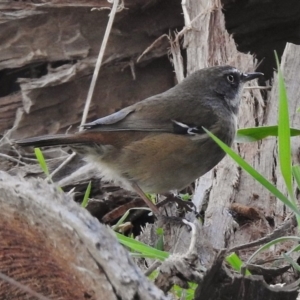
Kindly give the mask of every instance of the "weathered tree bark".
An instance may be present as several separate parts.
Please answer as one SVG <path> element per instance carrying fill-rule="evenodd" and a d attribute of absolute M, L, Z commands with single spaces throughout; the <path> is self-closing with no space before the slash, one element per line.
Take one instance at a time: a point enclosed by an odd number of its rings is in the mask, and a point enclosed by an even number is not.
<path fill-rule="evenodd" d="M 284 205 L 235 164 L 228 156 L 211 172 L 199 179 L 197 189 L 194 196 L 195 203 L 203 205 L 204 198 L 209 203 L 205 212 L 204 233 L 207 239 L 212 243 L 213 247 L 219 249 L 232 247 L 238 244 L 246 244 L 265 236 L 284 221 L 287 213 Z M 188 71 L 214 64 L 232 64 L 243 70 L 256 68 L 251 62 L 251 57 L 237 52 L 234 42 L 229 36 L 225 29 L 224 20 L 221 11 L 217 9 L 220 5 L 218 1 L 214 3 L 205 1 L 189 1 L 189 9 L 192 19 L 200 13 L 199 21 L 192 24 L 198 30 L 192 30 L 186 35 L 185 44 L 187 44 Z M 276 81 L 271 93 L 265 93 L 264 98 L 258 90 L 245 90 L 240 113 L 239 122 L 239 128 L 277 124 L 277 88 Z M 259 142 L 248 144 L 240 144 L 235 147 L 238 153 L 286 194 L 286 191 L 277 160 L 277 145 L 276 138 L 271 138 Z M 295 81 L 295 77 L 300 64 L 299 55 L 300 47 L 293 45 L 287 45 L 282 60 L 282 65 L 289 95 L 291 118 L 291 126 L 299 128 L 299 121 L 295 118 L 299 95 L 299 88 Z M 245 211 L 244 216 L 249 218 L 249 222 L 238 228 L 229 212 L 241 213 L 250 207 L 251 212 L 255 214 L 254 218 Z M 276 245 L 273 249 L 265 252 L 260 258 L 275 257 L 279 253 L 286 250 L 290 243 Z M 249 299 L 258 299 L 258 295 L 244 286 L 248 292 L 236 290 L 235 300 L 243 295 L 243 299 L 248 299 L 245 295 L 249 295 Z M 293 155 L 295 164 L 299 162 L 298 156 L 299 142 L 293 140 Z M 240 251 L 240 256 L 245 260 L 253 250 Z M 216 293 L 211 299 L 223 299 L 222 293 Z M 198 290 L 199 300 L 204 295 Z M 205 299 L 210 299 L 206 291 L 205 292 Z M 268 299 L 274 299 L 270 294 Z M 290 299 L 295 299 L 295 295 Z"/>
<path fill-rule="evenodd" d="M 14 285 L 10 282 L 3 282 L 2 273 L 50 299 L 147 299 L 169 299 L 145 277 L 129 256 L 128 252 L 118 243 L 111 230 L 105 226 L 74 202 L 71 196 L 65 194 L 42 180 L 33 180 L 29 181 L 0 172 L 0 204 L 1 208 L 0 229 L 0 286 L 0 299 L 36 299 L 33 295 Z"/>
<path fill-rule="evenodd" d="M 8 107 L 11 112 L 19 107 L 17 120 L 12 114 L 6 114 L 6 122 L 1 123 L 0 131 L 8 130 L 14 124 L 14 138 L 47 133 L 65 132 L 71 125 L 76 127 L 80 122 L 83 107 L 95 62 L 107 24 L 109 10 L 103 8 L 110 6 L 106 1 L 85 1 L 71 5 L 68 1 L 51 1 L 44 5 L 9 1 L 0 5 L 2 11 L 0 32 L 2 48 L 0 56 L 0 70 L 13 69 L 14 71 L 5 73 L 1 83 L 3 100 L 10 103 Z M 156 39 L 170 30 L 182 26 L 180 2 L 172 1 L 165 3 L 151 3 L 151 1 L 129 1 L 121 12 L 117 13 L 114 25 L 105 54 L 88 119 L 106 115 L 142 99 L 161 92 L 174 85 L 171 65 L 166 56 L 169 45 L 164 39 L 145 55 L 141 55 Z M 11 95 L 6 94 L 16 91 L 14 102 L 11 102 Z M 92 8 L 103 9 L 90 11 Z"/>
<path fill-rule="evenodd" d="M 47 1 L 43 6 L 36 3 L 8 1 L 0 4 L 1 18 L 0 34 L 1 38 L 0 67 L 4 76 L 0 77 L 1 88 L 0 127 L 1 131 L 13 128 L 6 136 L 16 138 L 49 133 L 65 132 L 68 128 L 79 124 L 96 57 L 105 29 L 108 11 L 89 11 L 93 7 L 106 7 L 106 1 L 73 1 Z M 0 270 L 43 295 L 80 299 L 85 297 L 113 299 L 167 299 L 164 295 L 146 280 L 122 248 L 118 246 L 107 230 L 76 205 L 68 202 L 64 196 L 40 181 L 27 182 L 1 174 L 1 218 L 3 222 L 0 245 L 5 253 L 2 266 L 9 266 L 7 258 L 15 250 L 6 244 L 18 245 L 14 263 L 22 266 L 18 275 L 9 267 Z M 161 273 L 156 282 L 166 293 L 174 282 L 184 285 L 189 279 L 199 284 L 195 299 L 223 299 L 228 296 L 232 299 L 296 299 L 296 286 L 273 289 L 268 286 L 261 277 L 250 277 L 246 279 L 227 270 L 223 265 L 224 251 L 217 255 L 215 250 L 248 243 L 265 236 L 283 223 L 287 215 L 286 208 L 244 172 L 229 158 L 225 158 L 214 170 L 199 180 L 192 201 L 205 212 L 203 228 L 192 213 L 185 216 L 197 225 L 197 244 L 188 252 L 191 234 L 187 229 L 163 224 L 165 235 L 165 249 L 177 253 L 161 266 Z M 184 26 L 180 1 L 125 1 L 125 8 L 117 15 L 97 84 L 89 118 L 100 117 L 142 99 L 170 88 L 175 83 L 173 69 L 167 57 L 169 42 L 166 34 Z M 260 59 L 266 53 L 268 63 L 259 67 L 270 77 L 272 73 L 273 49 L 283 51 L 286 40 L 299 42 L 298 33 L 290 33 L 286 38 L 283 30 L 278 33 L 275 28 L 299 26 L 297 1 L 286 9 L 284 18 L 277 20 L 276 11 L 254 13 L 271 1 L 248 1 L 188 0 L 186 6 L 192 24 L 184 37 L 186 68 L 188 74 L 198 69 L 212 65 L 231 64 L 244 71 L 255 70 L 253 56 L 237 52 L 235 41 L 244 52 L 256 53 Z M 239 128 L 277 124 L 277 93 L 276 81 L 271 92 L 261 92 L 256 89 L 245 90 L 239 120 Z M 275 137 L 255 143 L 234 145 L 235 150 L 280 189 L 286 192 L 277 161 L 277 143 Z M 114 187 L 100 184 L 96 171 L 77 159 L 72 165 L 83 166 L 78 172 L 71 166 L 53 177 L 60 186 L 70 189 L 72 184 L 83 190 L 91 177 L 101 198 L 109 198 Z M 296 80 L 300 62 L 299 47 L 290 44 L 285 48 L 282 63 L 290 101 L 291 126 L 300 127 L 296 113 L 300 90 Z M 153 233 L 156 226 L 148 225 L 141 238 L 154 245 L 157 237 Z M 264 253 L 260 258 L 273 257 L 289 248 L 283 243 Z M 25 292 L 7 283 L 1 291 L 9 291 L 12 300 Z M 58 165 L 57 157 L 68 153 L 55 151 L 48 154 L 51 169 Z M 32 176 L 32 167 L 15 168 L 5 165 L 12 172 Z M 295 164 L 299 159 L 299 142 L 293 138 L 293 157 Z M 234 220 L 232 212 L 249 218 L 239 226 Z M 287 276 L 285 266 L 277 272 L 288 282 L 294 280 L 293 276 Z M 136 197 L 119 190 L 117 197 L 124 201 Z M 252 248 L 239 251 L 240 257 L 246 260 L 253 251 Z M 38 279 L 37 283 L 24 280 L 24 273 Z M 112 208 L 106 206 L 103 200 L 101 217 Z M 273 0 L 280 12 L 285 8 L 282 2 Z M 6 153 L 19 153 L 2 145 L 1 149 Z M 28 261 L 40 262 L 28 270 Z M 227 30 L 234 34 L 235 42 L 225 29 L 224 12 Z M 55 273 L 58 281 L 50 281 L 51 273 Z M 22 257 L 23 248 L 27 249 L 28 256 Z M 166 207 L 174 215 L 174 206 Z M 58 289 L 66 281 L 66 290 Z M 268 42 L 260 44 L 264 35 Z M 247 24 L 240 22 L 244 15 Z M 51 199 L 44 198 L 39 195 L 48 195 Z M 45 281 L 39 276 L 44 273 Z M 294 222 L 290 222 L 292 232 Z M 186 26 L 190 25 L 186 17 Z"/>

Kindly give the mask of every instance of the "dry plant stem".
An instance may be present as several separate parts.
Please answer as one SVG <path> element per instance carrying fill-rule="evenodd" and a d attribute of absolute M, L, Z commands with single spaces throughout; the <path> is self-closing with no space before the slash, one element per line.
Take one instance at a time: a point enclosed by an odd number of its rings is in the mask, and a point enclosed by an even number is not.
<path fill-rule="evenodd" d="M 186 0 L 183 0 L 181 4 L 182 6 L 183 13 L 185 22 L 185 26 L 180 32 L 176 34 L 176 38 L 171 43 L 171 51 L 173 58 L 173 62 L 177 80 L 179 84 L 184 78 L 184 70 L 182 57 L 180 51 L 180 39 L 186 32 L 192 28 L 192 24 L 199 18 L 204 15 L 210 13 L 217 8 L 215 4 L 209 7 L 202 12 L 200 13 L 191 21 L 187 10 L 186 4 Z"/>
<path fill-rule="evenodd" d="M 19 152 L 15 146 L 14 146 L 9 138 L 10 135 L 14 128 L 13 126 L 12 128 L 7 131 L 0 140 L 0 145 L 1 147 L 2 143 L 4 143 L 5 140 L 8 144 L 10 144 L 12 148 L 16 153 L 17 154 L 19 159 L 23 158 L 22 157 L 21 153 Z"/>
<path fill-rule="evenodd" d="M 15 158 L 5 154 L 1 153 L 0 152 L 0 157 L 3 157 L 4 158 L 12 161 L 22 165 L 26 165 L 27 164 L 23 162 L 18 159 Z"/>
<path fill-rule="evenodd" d="M 134 61 L 132 60 L 130 60 L 129 65 L 133 79 L 134 80 L 136 80 L 135 68 Z"/>
<path fill-rule="evenodd" d="M 73 152 L 65 161 L 64 159 L 64 163 L 63 161 L 50 175 L 49 178 L 46 179 L 52 179 L 53 176 L 58 172 L 66 165 L 76 156 L 76 152 Z"/>
<path fill-rule="evenodd" d="M 251 89 L 249 90 L 254 89 L 259 89 L 263 90 L 268 89 L 272 89 L 272 87 L 270 86 L 251 86 L 247 87 L 244 87 L 244 89 Z"/>
<path fill-rule="evenodd" d="M 258 246 L 269 242 L 275 239 L 283 236 L 287 234 L 287 232 L 296 226 L 297 226 L 295 216 L 292 216 L 292 217 L 288 219 L 278 228 L 273 231 L 273 232 L 262 238 L 257 240 L 250 243 L 239 245 L 232 248 L 227 251 L 229 253 Z"/>
<path fill-rule="evenodd" d="M 12 133 L 15 128 L 15 124 L 11 129 L 7 130 L 7 131 L 2 137 L 0 140 L 0 144 L 1 146 L 5 139 L 10 145 L 11 143 L 11 142 L 9 138 L 10 138 L 10 134 Z M 19 157 L 21 157 L 20 155 Z"/>
<path fill-rule="evenodd" d="M 82 125 L 87 122 L 86 121 L 89 109 L 94 91 L 99 72 L 105 51 L 110 33 L 112 28 L 113 23 L 117 10 L 119 2 L 119 0 L 114 0 L 113 3 L 107 26 L 103 39 L 100 49 L 96 64 L 93 75 L 87 98 L 85 105 L 81 122 L 81 126 Z M 50 179 L 60 170 L 74 158 L 76 154 L 74 151 L 61 165 L 50 174 L 49 179 Z M 83 131 L 83 127 L 79 127 L 79 131 Z"/>
<path fill-rule="evenodd" d="M 183 60 L 181 54 L 179 41 L 176 39 L 173 41 L 171 41 L 171 51 L 173 59 L 173 63 L 176 76 L 178 83 L 182 82 L 184 78 L 184 73 Z"/>
<path fill-rule="evenodd" d="M 190 27 L 191 23 L 189 15 L 187 9 L 186 4 L 186 0 L 182 0 L 182 2 L 181 3 L 184 17 L 185 25 L 186 27 Z"/>
<path fill-rule="evenodd" d="M 196 241 L 197 234 L 196 227 L 193 223 L 186 221 L 188 220 L 182 219 L 182 222 L 187 225 L 191 228 L 191 240 L 189 248 L 186 254 L 187 255 L 191 255 L 195 249 Z"/>
<path fill-rule="evenodd" d="M 181 57 L 180 42 L 177 34 L 176 37 L 174 41 L 171 41 L 171 51 L 173 59 L 173 63 L 175 71 L 176 76 L 178 83 L 182 82 L 184 78 L 184 69 L 182 55 Z M 182 0 L 182 4 L 181 2 L 184 17 L 185 27 L 187 30 L 191 28 L 191 23 L 189 15 L 187 9 L 186 4 L 186 0 Z"/>
<path fill-rule="evenodd" d="M 68 195 L 72 195 L 76 188 L 74 187 L 68 192 L 67 193 Z"/>
<path fill-rule="evenodd" d="M 144 50 L 142 54 L 138 57 L 136 61 L 137 63 L 148 53 L 155 47 L 156 43 L 160 42 L 165 36 L 170 42 L 170 37 L 166 34 L 161 35 L 159 38 L 158 38 L 149 46 Z M 132 63 L 132 60 L 131 61 Z"/>
<path fill-rule="evenodd" d="M 197 15 L 194 19 L 191 20 L 189 24 L 185 24 L 185 27 L 179 32 L 178 33 L 176 37 L 175 41 L 179 40 L 186 32 L 192 28 L 192 25 L 197 19 L 206 14 L 209 14 L 217 8 L 214 3 L 213 5 L 206 9 L 202 12 Z M 185 16 L 185 20 L 186 22 L 186 18 Z"/>
<path fill-rule="evenodd" d="M 99 72 L 108 40 L 112 27 L 113 23 L 117 10 L 119 2 L 119 0 L 114 0 L 111 12 L 109 15 L 109 18 L 106 30 L 103 39 L 99 53 L 94 71 L 90 87 L 88 93 L 87 99 L 85 105 L 82 118 L 81 125 L 82 125 L 87 122 L 86 121 L 89 109 L 94 91 Z M 83 131 L 83 127 L 80 127 L 79 131 Z"/>
<path fill-rule="evenodd" d="M 49 298 L 42 295 L 34 291 L 30 288 L 27 286 L 22 284 L 10 277 L 9 277 L 2 273 L 0 273 L 0 279 L 7 282 L 12 285 L 32 296 L 33 296 L 40 300 L 50 300 Z"/>
<path fill-rule="evenodd" d="M 158 260 L 157 260 L 145 271 L 144 275 L 147 276 L 148 276 L 161 265 L 162 262 Z"/>

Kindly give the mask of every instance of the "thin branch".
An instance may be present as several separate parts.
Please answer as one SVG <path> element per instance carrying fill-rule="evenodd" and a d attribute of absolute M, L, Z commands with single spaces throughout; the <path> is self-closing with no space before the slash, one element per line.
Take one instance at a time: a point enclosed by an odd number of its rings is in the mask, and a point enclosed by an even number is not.
<path fill-rule="evenodd" d="M 106 30 L 103 39 L 99 53 L 94 71 L 90 87 L 88 93 L 87 99 L 85 105 L 82 118 L 81 125 L 82 125 L 87 122 L 86 121 L 89 109 L 94 91 L 99 72 L 102 62 L 104 54 L 107 44 L 108 40 L 112 27 L 115 16 L 118 8 L 119 0 L 114 0 L 111 12 L 109 15 L 109 19 L 108 21 Z M 83 127 L 79 127 L 79 131 L 83 131 Z"/>
<path fill-rule="evenodd" d="M 206 15 L 211 13 L 217 8 L 215 4 L 213 5 L 212 5 L 201 12 L 194 18 L 191 20 L 189 24 L 185 24 L 185 26 L 176 36 L 176 37 L 175 41 L 180 39 L 184 34 L 192 28 L 192 24 L 202 16 Z"/>
<path fill-rule="evenodd" d="M 287 234 L 288 231 L 297 226 L 295 216 L 292 215 L 291 217 L 285 220 L 283 224 L 271 233 L 262 238 L 252 242 L 235 246 L 228 250 L 227 252 L 229 253 L 239 251 L 241 250 L 259 246 L 277 238 L 281 237 Z"/>
<path fill-rule="evenodd" d="M 268 89 L 272 89 L 272 86 L 246 86 L 248 87 L 244 87 L 244 89 L 251 89 L 249 90 L 254 89 L 262 89 L 260 90 Z"/>
<path fill-rule="evenodd" d="M 100 49 L 99 53 L 95 67 L 92 79 L 88 93 L 87 98 L 84 109 L 81 122 L 81 125 L 85 124 L 89 110 L 93 94 L 95 89 L 96 83 L 102 62 L 105 51 L 110 33 L 112 28 L 113 23 L 116 13 L 118 10 L 119 0 L 113 0 L 113 4 L 107 25 L 106 29 Z M 74 151 L 62 164 L 51 173 L 49 177 L 50 179 L 74 158 L 76 154 Z M 83 126 L 79 126 L 79 131 L 83 130 Z"/>
<path fill-rule="evenodd" d="M 12 161 L 22 165 L 26 165 L 26 163 L 25 163 L 20 160 L 5 154 L 1 153 L 0 152 L 0 157 L 3 157 L 4 158 Z"/>
<path fill-rule="evenodd" d="M 187 1 L 186 0 L 182 0 L 181 4 L 184 17 L 184 21 L 186 27 L 187 25 L 187 27 L 190 26 L 191 23 L 189 14 L 188 13 L 186 3 Z"/>
<path fill-rule="evenodd" d="M 184 72 L 183 59 L 181 53 L 179 40 L 177 39 L 173 40 L 175 41 L 171 41 L 171 51 L 173 59 L 173 63 L 176 76 L 178 83 L 182 82 L 184 78 Z"/>
<path fill-rule="evenodd" d="M 73 152 L 70 156 L 59 165 L 49 176 L 50 177 L 46 179 L 52 179 L 53 176 L 58 172 L 66 165 L 76 156 L 76 152 Z"/>
<path fill-rule="evenodd" d="M 10 277 L 5 275 L 6 274 L 0 273 L 0 279 L 7 282 L 8 283 L 14 286 L 30 295 L 35 297 L 40 300 L 50 300 L 49 298 L 44 296 L 39 293 L 36 292 L 27 286 L 22 284 Z"/>
<path fill-rule="evenodd" d="M 191 228 L 191 239 L 189 248 L 186 254 L 184 255 L 191 255 L 195 249 L 197 234 L 197 232 L 195 224 L 192 223 L 187 221 L 186 219 L 182 219 L 182 222 L 187 225 Z"/>
<path fill-rule="evenodd" d="M 145 276 L 148 276 L 162 264 L 162 262 L 158 260 L 156 260 L 144 273 Z"/>

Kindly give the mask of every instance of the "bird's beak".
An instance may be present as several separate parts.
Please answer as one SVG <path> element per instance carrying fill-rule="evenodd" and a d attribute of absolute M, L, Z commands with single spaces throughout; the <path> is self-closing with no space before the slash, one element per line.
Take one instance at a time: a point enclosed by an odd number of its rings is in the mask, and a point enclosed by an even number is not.
<path fill-rule="evenodd" d="M 243 73 L 241 77 L 242 82 L 246 82 L 264 75 L 263 73 L 258 72 L 255 72 L 251 73 Z"/>

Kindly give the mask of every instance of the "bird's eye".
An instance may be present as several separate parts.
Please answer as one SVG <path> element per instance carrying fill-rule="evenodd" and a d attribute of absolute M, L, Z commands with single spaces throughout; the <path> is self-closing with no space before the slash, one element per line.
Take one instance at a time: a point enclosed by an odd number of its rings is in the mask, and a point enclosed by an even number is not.
<path fill-rule="evenodd" d="M 230 83 L 234 83 L 235 79 L 233 75 L 227 75 L 227 79 Z"/>

